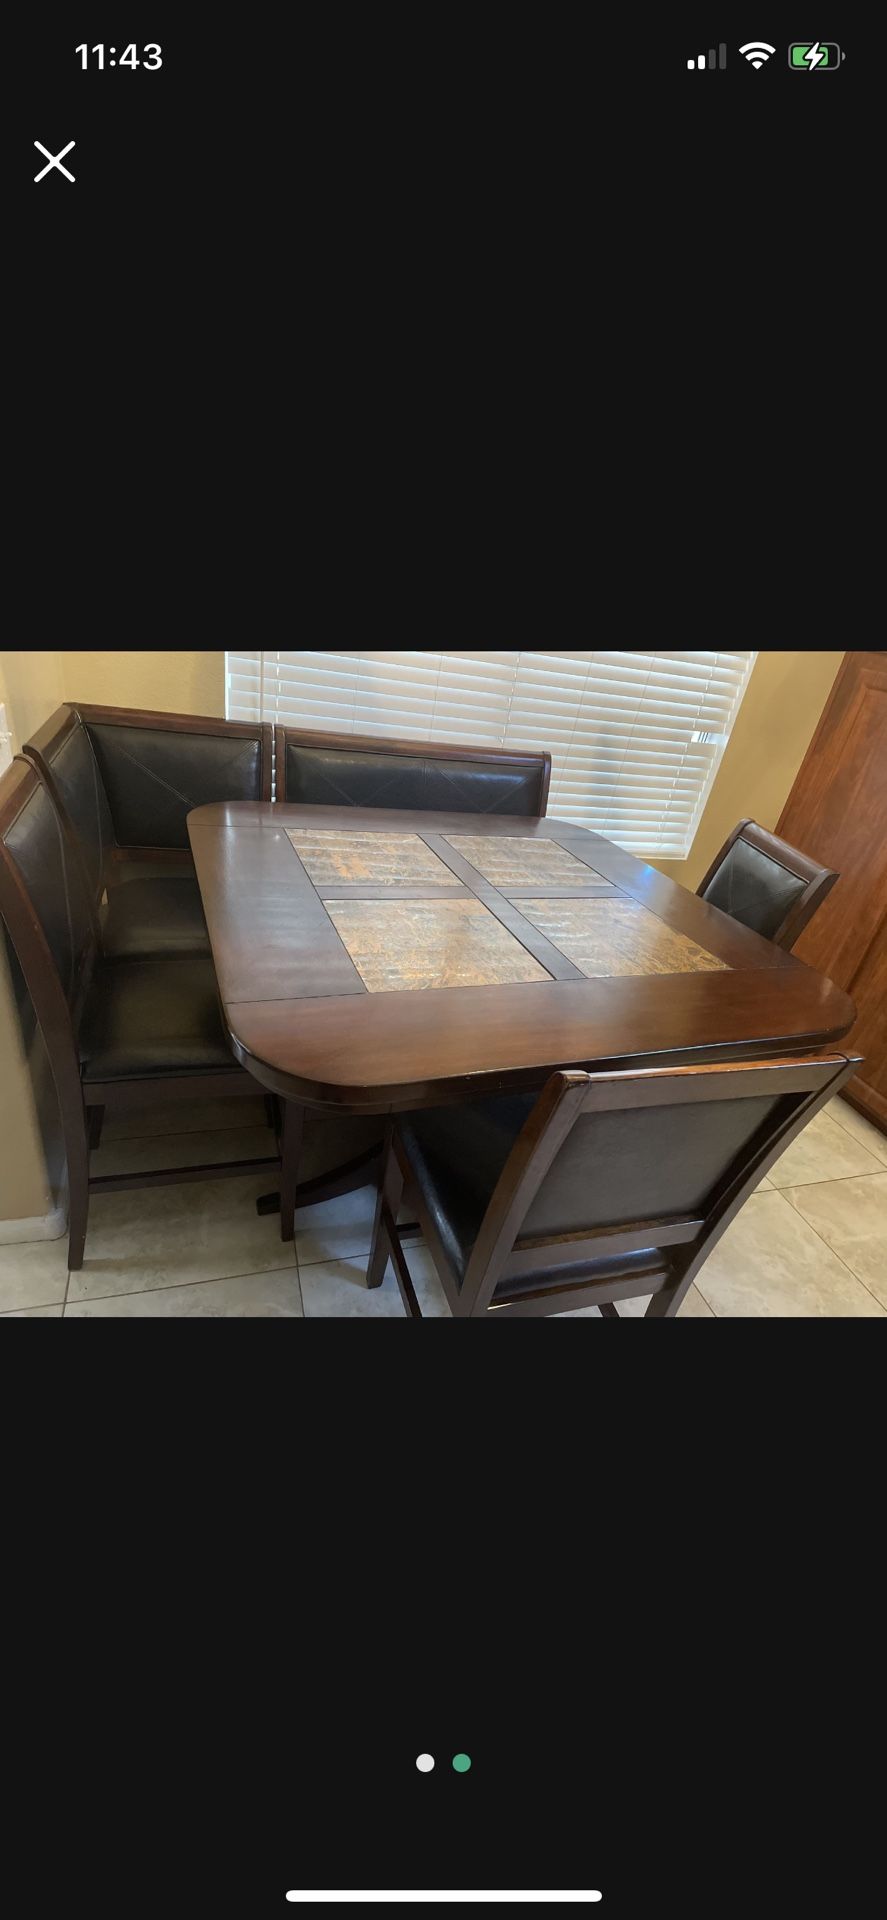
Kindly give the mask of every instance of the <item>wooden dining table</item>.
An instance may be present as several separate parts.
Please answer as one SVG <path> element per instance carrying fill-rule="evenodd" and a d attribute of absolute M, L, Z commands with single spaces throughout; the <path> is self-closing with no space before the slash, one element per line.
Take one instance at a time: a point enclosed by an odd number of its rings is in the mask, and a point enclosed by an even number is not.
<path fill-rule="evenodd" d="M 234 1054 L 264 1088 L 303 1110 L 380 1115 L 542 1086 L 554 1068 L 621 1069 L 803 1054 L 839 1041 L 854 1023 L 853 1003 L 836 985 L 593 831 L 555 819 L 258 803 L 222 803 L 193 810 L 188 827 L 216 970 L 224 1020 Z"/>

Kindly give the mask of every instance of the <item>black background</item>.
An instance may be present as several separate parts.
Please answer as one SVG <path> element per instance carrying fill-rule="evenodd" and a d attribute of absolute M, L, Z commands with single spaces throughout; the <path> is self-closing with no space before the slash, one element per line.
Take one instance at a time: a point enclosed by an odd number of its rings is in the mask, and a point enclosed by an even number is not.
<path fill-rule="evenodd" d="M 600 1887 L 603 1914 L 865 1911 L 877 1843 L 879 1774 L 869 1759 L 884 1700 L 881 1663 L 868 1626 L 879 1565 L 878 1501 L 867 1492 L 866 1463 L 877 1454 L 881 1356 L 868 1323 L 627 1322 L 618 1340 L 597 1322 L 514 1324 L 464 1341 L 455 1323 L 316 1323 L 309 1348 L 302 1323 L 222 1322 L 63 1326 L 51 1348 L 27 1322 L 5 1398 L 8 1482 L 3 1889 L 18 1913 L 86 1900 L 92 1913 L 283 1915 L 289 1887 Z M 470 1774 L 451 1774 L 453 1752 L 472 1754 Z M 414 1769 L 421 1750 L 440 1762 L 428 1777 Z"/>
<path fill-rule="evenodd" d="M 254 9 L 243 17 L 31 11 L 8 31 L 4 81 L 10 283 L 14 629 L 18 645 L 219 646 L 283 631 L 333 645 L 355 622 L 386 634 L 525 633 L 671 643 L 854 644 L 875 507 L 864 477 L 874 273 L 872 75 L 840 20 L 816 24 L 848 48 L 847 66 L 818 80 L 787 72 L 788 23 L 769 68 L 751 71 L 732 54 L 759 24 L 589 26 L 579 15 Z M 18 1462 L 44 1408 L 54 1457 L 11 1520 L 13 1635 L 22 1711 L 11 1716 L 8 1872 L 35 1905 L 82 1888 L 95 1911 L 282 1913 L 286 1887 L 333 1884 L 602 1886 L 606 1913 L 755 1911 L 860 1899 L 868 1815 L 858 1705 L 873 1685 L 864 1462 L 879 1456 L 864 1428 L 866 1329 L 683 1326 L 573 1343 L 575 1324 L 482 1331 L 470 1350 L 440 1329 L 315 1327 L 307 1361 L 279 1326 L 146 1327 L 69 1339 L 54 1378 L 38 1352 L 7 1457 Z M 162 46 L 161 72 L 80 71 L 79 41 Z M 35 188 L 37 137 L 53 152 L 74 137 L 75 187 L 53 174 Z M 689 75 L 686 57 L 726 38 L 728 73 Z M 461 1779 L 447 1765 L 458 1749 L 474 1760 Z"/>
<path fill-rule="evenodd" d="M 849 52 L 835 75 L 794 76 L 784 54 L 797 26 L 767 30 L 778 56 L 757 72 L 737 56 L 748 22 L 588 28 L 582 19 L 361 9 L 251 10 L 248 21 L 136 10 L 123 28 L 101 13 L 72 28 L 68 8 L 27 13 L 10 33 L 5 78 L 13 391 L 21 424 L 19 542 L 35 550 L 28 596 L 32 620 L 93 620 L 113 644 L 123 608 L 136 645 L 172 622 L 296 619 L 296 604 L 315 626 L 384 615 L 388 628 L 524 619 L 570 631 L 592 576 L 619 630 L 638 627 L 650 555 L 684 623 L 705 625 L 713 607 L 766 607 L 779 640 L 809 589 L 789 559 L 834 522 L 828 494 L 847 485 L 847 437 L 865 433 L 869 394 L 858 385 L 874 310 L 876 259 L 867 199 L 876 171 L 877 70 L 837 22 L 829 28 Z M 77 43 L 127 44 L 161 44 L 161 71 L 81 71 Z M 75 187 L 53 173 L 35 187 L 36 136 L 54 152 L 73 136 Z M 726 73 L 688 74 L 686 48 L 725 39 L 732 50 Z M 849 588 L 840 558 L 819 579 L 817 608 L 839 619 Z M 62 506 L 39 510 L 49 484 Z M 864 502 L 850 538 L 873 513 Z"/>

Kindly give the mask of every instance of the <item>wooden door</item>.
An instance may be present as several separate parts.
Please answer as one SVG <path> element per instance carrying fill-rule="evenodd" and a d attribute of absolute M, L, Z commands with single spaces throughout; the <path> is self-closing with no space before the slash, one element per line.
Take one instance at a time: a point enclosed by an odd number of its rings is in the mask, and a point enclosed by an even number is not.
<path fill-rule="evenodd" d="M 795 946 L 798 957 L 848 991 L 858 1006 L 859 1020 L 846 1044 L 866 1054 L 866 1066 L 847 1094 L 883 1125 L 887 1122 L 887 1035 L 885 1015 L 887 952 L 887 653 L 867 651 L 847 653 L 818 730 L 778 825 L 780 835 L 812 857 L 837 870 L 842 877 Z"/>
<path fill-rule="evenodd" d="M 887 918 L 885 918 L 852 985 L 852 997 L 857 1007 L 858 1020 L 847 1041 L 842 1046 L 850 1046 L 865 1057 L 865 1068 L 849 1085 L 849 1094 L 864 1111 L 887 1132 Z"/>

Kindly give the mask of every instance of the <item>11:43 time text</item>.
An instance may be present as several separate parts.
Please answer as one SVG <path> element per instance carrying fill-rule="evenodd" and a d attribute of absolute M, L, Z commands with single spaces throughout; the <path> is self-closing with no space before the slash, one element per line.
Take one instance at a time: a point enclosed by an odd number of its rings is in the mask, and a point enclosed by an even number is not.
<path fill-rule="evenodd" d="M 141 49 L 143 56 L 150 56 L 139 60 L 136 45 L 132 43 L 125 47 L 119 55 L 115 47 L 109 47 L 108 67 L 128 67 L 134 70 L 141 65 L 148 71 L 156 71 L 162 66 L 161 47 L 155 43 L 149 43 Z M 81 57 L 82 70 L 87 70 L 89 53 L 98 57 L 96 63 L 101 71 L 105 66 L 105 46 L 101 43 L 89 49 L 86 43 L 81 43 L 75 50 Z"/>

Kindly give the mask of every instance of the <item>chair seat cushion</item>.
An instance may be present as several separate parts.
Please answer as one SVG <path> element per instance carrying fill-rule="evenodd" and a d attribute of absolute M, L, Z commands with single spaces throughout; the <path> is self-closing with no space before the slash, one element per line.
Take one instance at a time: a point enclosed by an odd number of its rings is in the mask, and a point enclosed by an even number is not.
<path fill-rule="evenodd" d="M 81 1019 L 80 1048 L 82 1074 L 85 1082 L 181 1074 L 236 1071 L 236 1064 L 223 1030 L 215 972 L 211 959 L 197 954 L 159 960 L 99 962 Z"/>
<path fill-rule="evenodd" d="M 416 1184 L 428 1210 L 447 1259 L 461 1284 L 486 1209 L 511 1149 L 538 1096 L 531 1094 L 502 1097 L 465 1106 L 432 1109 L 402 1117 L 398 1129 Z"/>
<path fill-rule="evenodd" d="M 198 883 L 186 875 L 180 878 L 164 875 L 147 879 L 133 879 L 110 889 L 102 924 L 102 945 L 106 957 L 114 959 L 147 959 L 191 953 L 209 954 L 209 943 Z"/>

